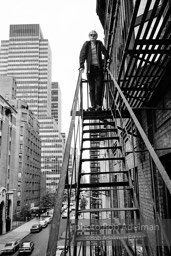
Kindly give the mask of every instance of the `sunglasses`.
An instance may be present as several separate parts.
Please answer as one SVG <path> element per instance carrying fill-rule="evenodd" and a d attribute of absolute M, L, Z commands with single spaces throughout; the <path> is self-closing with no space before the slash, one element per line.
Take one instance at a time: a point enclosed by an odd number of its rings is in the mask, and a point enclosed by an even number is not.
<path fill-rule="evenodd" d="M 90 34 L 90 36 L 96 36 L 96 34 Z"/>

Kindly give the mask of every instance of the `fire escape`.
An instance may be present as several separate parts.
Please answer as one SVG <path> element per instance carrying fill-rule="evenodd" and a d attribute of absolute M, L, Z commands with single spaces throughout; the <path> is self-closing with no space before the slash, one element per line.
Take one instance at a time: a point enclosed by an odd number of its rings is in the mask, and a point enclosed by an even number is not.
<path fill-rule="evenodd" d="M 140 203 L 138 179 L 139 175 L 144 184 L 144 189 L 148 192 L 154 214 L 153 226 L 160 227 L 153 234 L 160 243 L 163 253 L 158 255 L 170 255 L 170 241 L 155 203 L 153 191 L 149 186 L 149 181 L 140 167 L 137 172 L 137 153 L 144 157 L 144 152 L 148 152 L 149 162 L 149 167 L 157 172 L 165 186 L 166 191 L 170 196 L 171 190 L 171 180 L 159 158 L 150 138 L 143 129 L 139 114 L 142 111 L 152 111 L 157 109 L 148 103 L 158 93 L 158 88 L 169 71 L 171 65 L 170 56 L 170 33 L 171 29 L 170 18 L 170 0 L 162 1 L 156 0 L 151 10 L 151 1 L 146 1 L 143 14 L 138 16 L 141 1 L 137 0 L 132 11 L 128 33 L 124 35 L 125 39 L 124 47 L 121 46 L 118 53 L 121 59 L 118 74 L 114 68 L 113 60 L 109 65 L 104 67 L 105 78 L 104 83 L 103 111 L 88 111 L 89 102 L 87 82 L 79 72 L 71 113 L 71 122 L 65 152 L 59 186 L 57 193 L 47 252 L 47 256 L 54 256 L 58 242 L 61 219 L 61 211 L 64 189 L 68 194 L 68 217 L 66 222 L 65 239 L 65 250 L 64 255 L 80 256 L 133 255 L 156 255 L 153 246 L 149 230 L 142 228 L 152 225 L 146 219 Z M 104 9 L 102 2 L 98 1 L 97 11 L 104 27 L 105 35 L 105 43 L 111 57 L 116 55 L 113 53 L 118 25 L 120 5 L 120 1 L 108 1 Z M 72 190 L 74 191 L 76 207 L 74 221 L 71 221 L 70 207 Z M 83 197 L 87 199 L 87 206 L 83 208 L 79 206 Z M 71 151 L 73 156 L 72 170 L 68 167 Z M 107 15 L 106 22 L 104 16 Z"/>

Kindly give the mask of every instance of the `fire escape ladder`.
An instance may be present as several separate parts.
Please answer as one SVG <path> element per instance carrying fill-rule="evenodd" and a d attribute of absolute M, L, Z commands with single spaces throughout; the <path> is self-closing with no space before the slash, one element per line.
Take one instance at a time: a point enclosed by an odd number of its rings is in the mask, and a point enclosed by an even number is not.
<path fill-rule="evenodd" d="M 143 126 L 150 124 L 152 128 L 148 127 L 147 136 L 144 131 L 137 117 L 143 118 L 143 113 L 149 119 L 152 113 L 156 114 L 155 122 L 157 120 L 159 108 L 157 104 L 161 101 L 163 95 L 160 95 L 164 88 L 169 90 L 169 84 L 165 83 L 169 73 L 171 62 L 170 54 L 171 36 L 170 37 L 171 26 L 170 17 L 171 5 L 169 0 L 144 1 L 138 0 L 126 4 L 119 1 L 108 1 L 104 8 L 100 0 L 98 3 L 98 14 L 104 28 L 105 40 L 105 45 L 111 57 L 111 62 L 109 66 L 107 77 L 104 78 L 109 81 L 106 85 L 106 92 L 105 96 L 106 102 L 106 108 L 110 109 L 118 119 L 123 118 L 123 128 L 119 123 L 118 128 L 124 136 L 124 141 L 129 141 L 130 149 L 126 142 L 125 159 L 132 158 L 135 163 L 131 166 L 129 160 L 125 162 L 125 167 L 129 174 L 129 180 L 131 183 L 131 177 L 136 176 L 140 181 L 140 185 L 136 184 L 136 180 L 132 179 L 134 190 L 131 191 L 135 207 L 139 208 L 141 222 L 160 229 L 151 236 L 150 232 L 145 232 L 146 236 L 145 241 L 147 242 L 150 255 L 160 255 L 162 250 L 163 255 L 170 255 L 171 251 L 169 233 L 165 219 L 170 219 L 170 213 L 168 213 L 168 205 L 170 201 L 171 185 L 170 174 L 165 169 L 158 156 L 161 155 L 161 149 L 153 146 L 159 144 L 156 140 L 157 135 L 153 131 L 153 120 L 140 120 Z M 163 150 L 168 150 L 167 143 L 162 142 L 164 146 Z M 147 202 L 141 198 L 139 200 L 139 195 L 147 197 Z M 169 111 L 166 105 L 160 112 Z M 154 238 L 156 246 L 149 245 Z M 147 216 L 150 216 L 151 220 L 147 222 Z M 123 33 L 118 32 L 118 27 Z M 141 164 L 144 165 L 141 169 Z M 144 166 L 149 163 L 149 166 Z"/>
<path fill-rule="evenodd" d="M 145 234 L 134 229 L 138 222 L 140 222 L 139 213 L 139 207 L 134 190 L 134 186 L 129 172 L 126 166 L 125 159 L 125 150 L 122 135 L 119 130 L 122 128 L 116 126 L 117 118 L 112 110 L 104 110 L 102 111 L 83 111 L 83 120 L 82 141 L 77 195 L 76 212 L 76 227 L 81 227 L 77 229 L 73 227 L 74 232 L 74 256 L 79 255 L 78 252 L 82 253 L 86 256 L 93 252 L 97 255 L 107 255 L 108 252 L 106 248 L 111 246 L 116 255 L 119 255 L 120 251 L 124 251 L 129 255 L 136 255 L 136 250 L 137 240 L 141 241 L 142 246 L 145 238 Z M 89 199 L 89 203 L 86 209 L 82 209 L 79 207 L 81 198 L 84 192 Z M 111 201 L 111 194 L 117 194 L 117 205 L 114 205 Z M 129 204 L 124 204 L 124 196 L 128 197 Z M 127 227 L 131 224 L 132 228 L 130 232 L 129 232 Z M 83 168 L 83 164 L 84 164 L 90 165 L 86 172 L 86 165 Z M 124 216 L 130 216 L 128 224 L 126 221 L 127 217 Z M 120 124 L 122 127 L 122 118 L 120 118 Z M 85 175 L 88 179 L 88 182 L 84 179 Z M 148 255 L 146 251 L 144 250 L 144 255 Z M 114 165 L 119 166 L 119 168 Z"/>
<path fill-rule="evenodd" d="M 145 144 L 153 161 L 162 177 L 169 191 L 171 191 L 171 185 L 170 180 L 163 166 L 157 156 L 132 109 L 109 69 L 108 70 L 108 78 L 106 81 L 104 95 L 104 107 L 102 111 L 88 111 L 88 104 L 85 108 L 84 94 L 83 92 L 87 87 L 82 86 L 85 82 L 79 73 L 77 85 L 71 112 L 71 120 L 69 132 L 67 140 L 58 190 L 56 196 L 54 211 L 51 227 L 47 251 L 47 256 L 54 256 L 58 242 L 63 236 L 65 247 L 65 254 L 70 256 L 107 255 L 111 249 L 115 256 L 122 254 L 132 256 L 136 255 L 140 249 L 144 256 L 152 255 L 150 248 L 151 248 L 147 232 L 138 227 L 144 224 L 143 214 L 143 209 L 141 209 L 137 195 L 138 184 L 135 175 L 136 172 L 134 138 L 140 136 Z M 131 136 L 133 160 L 130 168 L 127 162 L 127 146 L 125 142 Z M 66 219 L 61 218 L 61 210 L 64 199 L 65 191 L 67 195 L 68 214 Z M 162 236 L 167 245 L 169 245 L 168 240 L 163 228 L 159 215 L 157 221 L 161 229 Z M 70 213 L 71 203 L 74 194 L 76 207 L 74 219 Z M 152 200 L 153 207 L 157 214 L 154 203 Z"/>
<path fill-rule="evenodd" d="M 130 153 L 134 156 L 132 158 L 133 160 L 133 165 L 132 170 L 134 174 L 136 167 L 135 160 L 136 162 L 135 151 L 135 138 L 139 137 L 143 142 L 149 154 L 151 161 L 155 167 L 155 170 L 159 172 L 160 176 L 165 184 L 168 193 L 171 193 L 171 181 L 166 171 L 149 140 L 143 129 L 132 108 L 118 84 L 114 77 L 108 68 L 108 80 L 109 82 L 106 86 L 106 98 L 111 98 L 108 102 L 108 108 L 110 108 L 112 113 L 116 116 L 118 121 L 123 124 L 118 128 L 123 134 L 122 138 L 126 139 L 122 140 L 124 149 L 121 150 L 127 154 L 127 151 L 124 141 L 128 140 L 131 146 L 131 150 L 128 154 Z M 168 251 L 170 251 L 170 242 L 165 230 L 166 226 L 165 223 L 163 223 L 159 213 L 157 210 L 153 197 L 148 186 L 148 181 L 144 175 L 142 170 L 140 170 L 142 177 L 143 175 L 144 183 L 146 184 L 145 189 L 147 189 L 156 217 L 155 222 L 156 226 L 158 226 L 160 230 L 163 241 Z M 139 201 L 136 194 L 136 191 L 138 188 L 135 180 L 132 180 L 132 175 L 131 171 L 128 166 L 127 161 L 124 161 L 125 167 L 127 171 L 128 169 L 128 173 L 129 187 L 133 186 L 135 190 L 131 190 L 133 202 L 135 207 L 139 209 L 139 219 L 143 225 L 146 223 L 143 213 L 143 209 L 139 205 Z M 151 247 L 147 232 L 145 231 L 146 236 L 144 246 L 147 255 L 150 255 L 147 253 L 152 253 Z"/>

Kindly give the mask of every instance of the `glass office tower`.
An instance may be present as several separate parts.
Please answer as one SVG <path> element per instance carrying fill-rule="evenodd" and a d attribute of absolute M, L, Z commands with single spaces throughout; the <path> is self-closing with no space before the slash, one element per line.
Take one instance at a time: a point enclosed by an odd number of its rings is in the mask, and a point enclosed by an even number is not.
<path fill-rule="evenodd" d="M 63 138 L 59 131 L 58 127 L 51 116 L 51 52 L 48 40 L 43 38 L 43 35 L 39 24 L 22 24 L 18 25 L 10 25 L 9 40 L 1 40 L 0 61 L 0 75 L 5 75 L 14 77 L 17 85 L 16 92 L 16 98 L 21 99 L 26 101 L 30 110 L 32 110 L 37 117 L 40 123 L 40 137 L 43 133 L 43 139 L 41 150 L 41 154 L 42 172 L 46 171 L 50 176 L 53 171 L 52 180 L 48 176 L 48 184 L 54 184 L 54 159 L 53 164 L 47 165 L 50 167 L 44 169 L 44 166 L 47 160 L 47 156 L 45 156 L 45 151 L 47 155 L 48 148 L 50 153 L 52 146 L 54 154 L 57 160 L 59 155 L 60 162 L 55 164 L 58 166 L 58 171 L 61 164 L 61 155 L 63 155 Z M 58 143 L 53 143 L 54 134 L 58 134 Z M 48 130 L 48 137 L 46 144 L 44 134 L 47 134 Z M 48 129 L 47 124 L 47 120 L 51 127 L 51 129 Z M 49 136 L 53 137 L 49 145 Z"/>
<path fill-rule="evenodd" d="M 43 39 L 43 37 L 40 26 L 38 24 L 29 25 L 11 25 L 10 27 L 9 40 L 5 40 L 1 41 L 0 64 L 0 74 L 3 75 L 14 76 L 17 84 L 17 98 L 19 99 L 26 100 L 30 110 L 31 110 L 40 118 L 48 113 L 50 114 L 50 104 L 51 72 L 51 53 L 48 41 L 47 39 Z"/>

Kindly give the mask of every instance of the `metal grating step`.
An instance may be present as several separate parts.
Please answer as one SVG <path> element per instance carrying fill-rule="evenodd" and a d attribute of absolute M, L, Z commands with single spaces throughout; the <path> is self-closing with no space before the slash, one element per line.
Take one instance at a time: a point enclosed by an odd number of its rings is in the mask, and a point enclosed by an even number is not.
<path fill-rule="evenodd" d="M 132 191 L 134 188 L 130 186 L 131 187 L 115 187 L 114 189 L 112 188 L 108 189 L 106 188 L 102 189 L 98 189 L 98 190 L 95 188 L 90 188 L 89 191 L 94 192 L 103 192 L 108 193 L 110 191 L 114 191 L 112 190 L 119 191 L 126 191 L 124 190 Z M 84 191 L 86 190 L 83 188 L 79 190 L 81 191 L 79 192 Z"/>
<path fill-rule="evenodd" d="M 94 161 L 106 161 L 115 160 L 119 160 L 123 161 L 126 159 L 123 157 L 112 157 L 110 158 L 91 158 L 81 159 L 81 162 Z"/>
<path fill-rule="evenodd" d="M 110 119 L 112 118 L 111 111 L 108 111 L 105 110 L 101 111 L 84 111 L 83 114 L 83 120 L 85 120 L 90 119 L 88 120 L 98 119 L 102 120 L 103 119 Z"/>
<path fill-rule="evenodd" d="M 140 209 L 133 207 L 129 207 L 131 208 L 96 208 L 94 209 L 90 208 L 92 209 L 78 210 L 78 213 L 85 213 L 89 212 L 87 213 L 100 212 L 115 211 L 137 211 Z"/>
<path fill-rule="evenodd" d="M 97 147 L 91 146 L 93 147 L 82 148 L 82 152 L 84 150 L 106 150 L 104 149 L 109 150 L 109 149 L 116 150 L 118 149 L 122 150 L 122 147 L 120 146 L 106 147 Z"/>
<path fill-rule="evenodd" d="M 95 129 L 83 130 L 83 134 L 86 133 L 100 133 L 113 132 L 117 132 L 117 129 L 115 128 L 111 129 Z"/>
<path fill-rule="evenodd" d="M 101 137 L 93 138 L 95 137 L 91 138 L 83 138 L 83 142 L 86 141 L 98 141 L 111 140 L 119 140 L 119 136 L 115 136 L 111 137 Z"/>
<path fill-rule="evenodd" d="M 114 127 L 115 127 L 115 124 L 112 120 L 112 122 L 105 120 L 101 121 L 103 122 L 95 122 L 83 123 L 83 126 L 92 126 L 105 125 L 110 125 Z"/>
<path fill-rule="evenodd" d="M 119 174 L 127 174 L 128 176 L 128 171 L 114 171 L 112 172 L 91 172 L 85 173 L 85 172 L 80 174 L 81 176 L 86 175 L 94 175 L 109 174 L 114 174 L 112 175 Z"/>
<path fill-rule="evenodd" d="M 129 182 L 119 181 L 121 182 L 110 182 L 98 183 L 100 182 L 96 183 L 80 183 L 80 188 L 93 188 L 97 187 L 95 188 L 104 187 L 114 187 L 125 186 L 129 186 Z"/>

